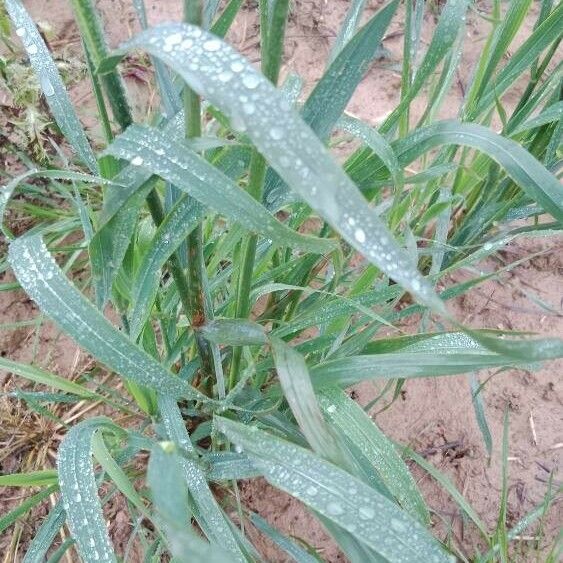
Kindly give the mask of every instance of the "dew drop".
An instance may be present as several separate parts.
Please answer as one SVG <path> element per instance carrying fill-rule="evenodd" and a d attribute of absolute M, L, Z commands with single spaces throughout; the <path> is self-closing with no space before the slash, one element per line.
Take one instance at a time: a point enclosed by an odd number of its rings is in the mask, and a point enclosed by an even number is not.
<path fill-rule="evenodd" d="M 352 226 L 354 226 L 356 222 L 354 218 L 352 217 L 351 216 L 348 220 L 348 223 Z"/>
<path fill-rule="evenodd" d="M 215 39 L 210 39 L 212 40 L 208 40 L 203 43 L 203 48 L 207 51 L 211 52 L 215 52 L 219 50 L 221 47 L 221 43 L 219 40 Z"/>
<path fill-rule="evenodd" d="M 42 89 L 45 96 L 50 96 L 54 95 L 54 89 L 52 84 L 50 80 L 47 76 L 42 76 L 40 77 L 40 81 L 41 89 Z"/>
<path fill-rule="evenodd" d="M 333 501 L 328 503 L 327 508 L 327 512 L 330 514 L 335 516 L 340 515 L 344 513 L 344 510 L 341 504 Z"/>
<path fill-rule="evenodd" d="M 335 412 L 337 410 L 335 405 L 331 404 L 327 409 L 327 412 L 331 413 L 331 414 Z"/>
<path fill-rule="evenodd" d="M 364 230 L 360 228 L 357 228 L 354 234 L 355 238 L 360 244 L 365 242 L 366 240 L 366 236 Z"/>
<path fill-rule="evenodd" d="M 25 28 L 21 27 L 16 29 L 16 35 L 19 37 L 24 37 L 26 33 L 26 32 Z"/>
<path fill-rule="evenodd" d="M 131 161 L 131 164 L 135 166 L 141 166 L 143 163 L 143 158 L 139 156 L 135 156 Z"/>
<path fill-rule="evenodd" d="M 248 74 L 243 77 L 242 81 L 245 87 L 251 90 L 257 88 L 259 84 L 260 80 L 258 76 L 254 74 Z"/>
<path fill-rule="evenodd" d="M 238 73 L 243 71 L 244 67 L 243 63 L 239 61 L 234 61 L 230 66 L 230 67 L 232 71 Z"/>
<path fill-rule="evenodd" d="M 193 43 L 194 42 L 190 39 L 186 39 L 182 41 L 181 46 L 182 49 L 188 49 L 192 47 Z"/>
<path fill-rule="evenodd" d="M 225 83 L 229 82 L 233 75 L 232 72 L 227 70 L 220 73 L 218 76 L 219 81 Z"/>
<path fill-rule="evenodd" d="M 270 137 L 275 140 L 280 140 L 283 138 L 284 134 L 282 129 L 278 127 L 273 127 L 270 131 Z"/>
<path fill-rule="evenodd" d="M 359 509 L 359 515 L 361 519 L 368 520 L 373 519 L 375 515 L 375 511 L 372 507 L 366 506 L 364 506 Z"/>
<path fill-rule="evenodd" d="M 255 110 L 255 105 L 249 102 L 244 104 L 243 104 L 242 108 L 244 113 L 248 115 L 250 115 L 254 114 Z"/>
<path fill-rule="evenodd" d="M 176 45 L 181 43 L 182 41 L 182 34 L 178 32 L 179 33 L 176 33 L 172 34 L 165 39 L 165 43 L 172 46 L 172 45 Z"/>
<path fill-rule="evenodd" d="M 33 55 L 37 53 L 38 49 L 36 44 L 32 44 L 27 47 L 28 54 Z"/>
<path fill-rule="evenodd" d="M 318 491 L 317 488 L 311 485 L 306 490 L 307 495 L 314 496 L 316 495 Z"/>
<path fill-rule="evenodd" d="M 401 521 L 397 519 L 392 518 L 390 522 L 390 525 L 393 530 L 397 532 L 402 533 L 406 531 L 406 527 L 405 524 Z"/>

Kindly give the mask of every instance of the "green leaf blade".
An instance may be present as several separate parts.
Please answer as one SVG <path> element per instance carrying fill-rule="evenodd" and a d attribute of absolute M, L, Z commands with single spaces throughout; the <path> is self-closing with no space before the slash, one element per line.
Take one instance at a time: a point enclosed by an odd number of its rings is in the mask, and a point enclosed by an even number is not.
<path fill-rule="evenodd" d="M 36 74 L 48 105 L 60 129 L 78 156 L 88 167 L 93 174 L 99 174 L 98 164 L 81 124 L 75 112 L 70 99 L 54 62 L 44 41 L 29 15 L 21 3 L 17 0 L 6 0 L 5 5 L 16 30 L 16 34 L 20 37 Z"/>
<path fill-rule="evenodd" d="M 209 399 L 171 374 L 154 359 L 130 341 L 125 335 L 110 324 L 103 316 L 76 288 L 64 275 L 47 249 L 39 235 L 16 238 L 11 244 L 9 250 L 9 260 L 16 277 L 24 289 L 35 301 L 43 312 L 53 320 L 78 343 L 101 361 L 125 377 L 145 386 L 176 397 L 184 396 L 205 401 Z"/>
<path fill-rule="evenodd" d="M 215 422 L 220 431 L 250 454 L 256 464 L 263 469 L 266 478 L 275 486 L 293 495 L 322 515 L 340 526 L 391 562 L 423 561 L 442 562 L 451 562 L 452 559 L 426 529 L 390 501 L 344 471 L 301 448 L 264 432 L 217 416 Z"/>

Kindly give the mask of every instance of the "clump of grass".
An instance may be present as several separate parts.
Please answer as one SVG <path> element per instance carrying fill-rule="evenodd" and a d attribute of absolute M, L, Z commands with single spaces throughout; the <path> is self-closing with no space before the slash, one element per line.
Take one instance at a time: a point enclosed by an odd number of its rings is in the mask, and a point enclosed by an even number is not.
<path fill-rule="evenodd" d="M 51 320 L 110 371 L 112 379 L 85 378 L 72 382 L 29 365 L 4 360 L 4 367 L 23 378 L 56 389 L 44 402 L 64 400 L 103 404 L 110 416 L 87 418 L 69 425 L 58 451 L 57 473 L 1 476 L 11 486 L 49 485 L 1 521 L 0 531 L 56 490 L 61 497 L 28 547 L 26 561 L 43 560 L 63 525 L 72 537 L 58 548 L 57 557 L 74 548 L 85 561 L 116 561 L 101 509 L 116 491 L 127 499 L 132 525 L 131 540 L 146 559 L 253 561 L 261 558 L 244 533 L 252 524 L 297 561 L 317 560 L 317 555 L 265 524 L 240 503 L 236 481 L 261 476 L 309 506 L 351 561 L 450 561 L 453 555 L 466 559 L 455 539 L 443 542 L 432 535 L 430 513 L 399 451 L 343 389 L 367 379 L 387 380 L 397 394 L 407 378 L 459 374 L 562 357 L 561 340 L 534 340 L 463 326 L 448 311 L 446 302 L 491 276 L 485 274 L 437 293 L 437 283 L 450 273 L 472 265 L 527 232 L 547 236 L 560 231 L 563 208 L 559 179 L 561 128 L 561 66 L 553 59 L 561 37 L 562 6 L 543 1 L 534 32 L 507 62 L 503 59 L 531 3 L 514 1 L 504 15 L 498 2 L 493 3 L 492 28 L 457 120 L 436 120 L 459 63 L 468 1 L 450 0 L 443 6 L 433 38 L 424 53 L 419 42 L 424 2 L 407 3 L 400 103 L 377 130 L 343 112 L 378 49 L 399 3 L 393 0 L 359 27 L 364 2 L 354 2 L 336 41 L 327 70 L 301 106 L 297 79 L 278 85 L 288 0 L 260 1 L 261 73 L 222 40 L 242 3 L 232 0 L 218 13 L 218 2 L 185 1 L 185 22 L 145 29 L 117 51 L 109 52 L 98 15 L 91 0 L 73 1 L 107 146 L 98 154 L 92 149 L 43 40 L 19 0 L 5 0 L 14 29 L 24 45 L 52 115 L 75 155 L 69 163 L 61 152 L 59 169 L 34 170 L 8 181 L 0 200 L 2 217 L 14 191 L 45 198 L 31 179 L 41 175 L 65 198 L 65 211 L 46 213 L 39 204 L 29 208 L 36 220 L 32 229 L 18 237 L 3 223 L 9 246 L 9 265 L 21 286 Z M 131 50 L 141 50 L 151 57 L 162 108 L 149 124 L 134 123 L 129 96 L 117 65 Z M 507 531 L 505 494 L 497 530 L 490 530 L 445 476 L 412 455 L 448 491 L 483 538 L 489 552 L 480 559 L 507 559 L 509 540 L 543 514 L 535 510 L 515 531 Z M 363 145 L 340 167 L 330 154 L 331 134 L 337 129 L 353 136 Z M 502 106 L 502 96 L 527 72 L 532 79 L 513 112 Z M 415 336 L 397 336 L 397 323 L 423 312 L 425 330 Z M 489 449 L 491 440 L 477 381 L 472 389 L 477 418 Z M 423 116 L 415 123 L 409 106 L 424 91 L 429 92 Z M 237 501 L 233 511 L 216 496 L 211 483 L 221 483 Z M 550 221 L 518 227 L 513 221 L 548 214 Z M 80 290 L 68 277 L 77 270 L 89 272 Z M 148 452 L 145 487 L 138 487 L 138 468 Z M 147 27 L 143 3 L 135 2 L 142 27 Z M 499 134 L 489 128 L 495 115 L 503 122 Z M 99 497 L 98 486 L 110 483 L 110 494 Z M 396 331 L 390 338 L 378 335 L 384 326 Z M 360 268 L 352 266 L 360 253 L 365 259 Z"/>

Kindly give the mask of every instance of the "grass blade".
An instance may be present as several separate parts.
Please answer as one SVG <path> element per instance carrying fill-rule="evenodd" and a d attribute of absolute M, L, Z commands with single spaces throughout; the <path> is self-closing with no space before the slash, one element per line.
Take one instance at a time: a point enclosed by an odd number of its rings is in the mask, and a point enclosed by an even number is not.
<path fill-rule="evenodd" d="M 191 516 L 188 510 L 189 503 L 188 492 L 185 481 L 182 477 L 181 459 L 175 451 L 175 445 L 170 442 L 165 442 L 152 448 L 148 469 L 148 481 L 157 511 L 163 524 L 171 551 L 175 560 L 184 563 L 227 563 L 233 560 L 216 546 L 212 546 L 196 535 L 190 525 Z"/>
<path fill-rule="evenodd" d="M 487 128 L 473 123 L 463 123 L 448 120 L 440 122 L 419 130 L 406 139 L 394 144 L 394 148 L 400 162 L 403 166 L 435 147 L 446 144 L 469 146 L 489 156 L 501 165 L 507 173 L 525 192 L 528 196 L 539 204 L 557 220 L 563 221 L 563 191 L 557 178 L 550 172 L 533 156 L 516 142 L 496 134 Z"/>
<path fill-rule="evenodd" d="M 489 536 L 486 526 L 481 520 L 479 516 L 458 490 L 448 477 L 443 474 L 421 456 L 409 449 L 405 449 L 404 455 L 412 459 L 435 479 L 439 483 L 441 487 L 445 489 L 452 498 L 475 525 L 481 533 L 483 537 L 488 540 Z"/>
<path fill-rule="evenodd" d="M 449 0 L 442 10 L 438 24 L 433 34 L 431 42 L 420 64 L 409 88 L 403 95 L 400 103 L 391 113 L 380 128 L 380 132 L 386 133 L 392 129 L 399 118 L 408 107 L 410 103 L 417 95 L 440 63 L 455 44 L 458 36 L 462 31 L 465 25 L 465 14 L 469 4 L 469 0 Z"/>
<path fill-rule="evenodd" d="M 452 560 L 426 529 L 386 498 L 349 474 L 308 451 L 260 430 L 223 418 L 215 417 L 217 427 L 230 440 L 244 449 L 258 466 L 262 468 L 267 479 L 275 486 L 293 495 L 322 515 L 340 526 L 389 561 L 415 562 L 422 561 L 448 562 Z"/>
<path fill-rule="evenodd" d="M 340 466 L 344 465 L 344 460 L 335 436 L 326 423 L 319 407 L 304 358 L 290 346 L 280 339 L 272 338 L 271 343 L 274 361 L 284 395 L 303 433 L 312 449 L 319 455 Z"/>
<path fill-rule="evenodd" d="M 119 185 L 96 176 L 63 170 L 39 170 L 33 169 L 10 180 L 7 184 L 3 186 L 0 195 L 0 222 L 7 238 L 12 238 L 10 233 L 6 232 L 3 224 L 7 205 L 14 192 L 20 184 L 29 178 L 38 177 L 59 180 L 65 180 L 89 183 L 103 185 Z"/>
<path fill-rule="evenodd" d="M 358 27 L 367 0 L 353 0 L 353 1 L 347 13 L 332 47 L 330 55 L 330 63 L 334 60 L 354 35 Z"/>
<path fill-rule="evenodd" d="M 135 274 L 131 291 L 131 301 L 134 306 L 129 318 L 130 324 L 130 336 L 133 340 L 137 339 L 151 311 L 154 300 L 157 294 L 160 278 L 160 271 L 170 257 L 184 241 L 186 237 L 201 221 L 204 211 L 204 207 L 192 198 L 182 197 L 158 228 Z"/>
<path fill-rule="evenodd" d="M 258 324 L 252 321 L 244 319 L 215 319 L 202 326 L 199 330 L 202 335 L 208 340 L 217 344 L 222 344 L 230 346 L 264 345 L 268 342 L 263 328 Z"/>
<path fill-rule="evenodd" d="M 4 357 L 0 357 L 0 369 L 14 373 L 30 381 L 48 386 L 77 396 L 85 399 L 92 398 L 101 398 L 98 394 L 87 389 L 83 386 L 57 375 L 35 367 L 30 365 L 12 361 Z"/>
<path fill-rule="evenodd" d="M 80 423 L 70 429 L 64 438 L 59 448 L 57 462 L 60 488 L 67 517 L 67 523 L 72 535 L 76 542 L 81 557 L 85 563 L 104 562 L 113 562 L 117 561 L 104 519 L 92 462 L 92 438 L 95 433 L 104 429 L 113 430 L 118 428 L 106 418 L 94 418 Z"/>
<path fill-rule="evenodd" d="M 477 103 L 474 111 L 467 114 L 465 118 L 470 119 L 485 112 L 493 106 L 498 98 L 513 84 L 516 79 L 532 65 L 537 58 L 552 42 L 560 40 L 561 30 L 563 26 L 563 4 L 559 3 L 551 13 L 534 31 L 510 58 L 505 67 L 496 75 L 496 79 L 490 84 Z"/>
<path fill-rule="evenodd" d="M 66 514 L 60 500 L 51 510 L 39 528 L 31 542 L 29 544 L 25 555 L 21 563 L 37 563 L 46 559 L 46 555 L 52 544 L 57 534 L 63 525 L 66 519 Z"/>
<path fill-rule="evenodd" d="M 396 194 L 401 192 L 404 182 L 404 178 L 403 171 L 394 152 L 392 147 L 386 139 L 376 129 L 369 126 L 357 119 L 352 118 L 348 116 L 344 116 L 337 122 L 337 127 L 342 129 L 350 133 L 364 142 L 381 160 L 387 168 L 394 182 L 395 186 Z"/>
<path fill-rule="evenodd" d="M 323 411 L 330 421 L 338 427 L 360 450 L 376 469 L 389 490 L 405 510 L 426 526 L 429 522 L 429 514 L 425 503 L 408 468 L 398 454 L 393 445 L 361 407 L 340 390 L 328 389 L 319 394 L 319 401 Z"/>
<path fill-rule="evenodd" d="M 21 40 L 36 74 L 47 103 L 59 128 L 77 155 L 90 170 L 94 174 L 99 174 L 98 164 L 81 124 L 75 112 L 70 99 L 54 62 L 44 41 L 29 15 L 19 0 L 5 0 L 5 5 L 16 31 Z"/>
<path fill-rule="evenodd" d="M 381 40 L 391 20 L 397 9 L 398 2 L 394 0 L 390 2 L 374 15 L 368 23 L 360 29 L 341 51 L 329 67 L 308 98 L 302 110 L 302 116 L 305 121 L 322 141 L 326 140 L 339 119 L 362 78 L 368 66 L 380 48 Z"/>
<path fill-rule="evenodd" d="M 0 534 L 5 530 L 35 506 L 50 496 L 51 494 L 57 490 L 57 485 L 53 485 L 28 498 L 15 508 L 7 513 L 0 517 Z"/>
<path fill-rule="evenodd" d="M 253 525 L 267 537 L 289 555 L 292 559 L 298 563 L 319 563 L 319 559 L 310 554 L 301 547 L 274 528 L 265 520 L 257 514 L 252 514 L 250 519 Z"/>
<path fill-rule="evenodd" d="M 0 475 L 0 486 L 14 486 L 21 487 L 50 485 L 57 482 L 57 472 L 54 470 L 40 470 L 26 473 L 15 473 L 7 475 Z"/>
<path fill-rule="evenodd" d="M 492 438 L 485 411 L 485 406 L 481 392 L 482 388 L 479 382 L 478 376 L 474 373 L 470 375 L 470 385 L 472 396 L 472 402 L 474 407 L 476 419 L 481 432 L 487 453 L 490 459 L 492 453 L 493 444 L 492 442 Z"/>
<path fill-rule="evenodd" d="M 230 561 L 245 561 L 235 538 L 225 516 L 219 507 L 210 489 L 203 472 L 194 460 L 182 457 L 180 461 L 181 473 L 176 485 L 185 483 L 197 509 L 195 515 L 199 525 L 207 537 L 217 545 L 221 546 L 229 553 Z M 169 439 L 187 452 L 194 453 L 194 449 L 189 437 L 177 403 L 172 398 L 159 396 L 158 400 L 159 408 Z"/>
<path fill-rule="evenodd" d="M 430 377 L 459 374 L 492 367 L 512 366 L 519 363 L 513 357 L 491 352 L 484 347 L 476 350 L 460 348 L 457 354 L 434 352 L 412 352 L 351 356 L 328 361 L 317 365 L 311 368 L 312 384 L 317 388 L 334 386 L 347 387 L 367 379 L 384 379 Z"/>
<path fill-rule="evenodd" d="M 160 393 L 208 401 L 206 397 L 193 388 L 175 377 L 150 356 L 131 342 L 125 335 L 110 324 L 103 316 L 65 277 L 48 251 L 39 235 L 18 238 L 10 244 L 9 257 L 12 268 L 20 284 L 35 301 L 43 312 L 55 322 L 80 345 L 98 359 L 125 377 L 152 389 L 157 389 Z"/>
<path fill-rule="evenodd" d="M 194 152 L 179 145 L 156 129 L 134 125 L 130 127 L 107 148 L 105 153 L 129 160 L 134 164 L 144 167 L 167 180 L 182 190 L 199 200 L 203 204 L 221 213 L 250 230 L 261 233 L 266 237 L 283 246 L 294 246 L 308 252 L 324 253 L 334 249 L 333 242 L 296 233 L 278 221 L 256 201 L 227 177 Z"/>

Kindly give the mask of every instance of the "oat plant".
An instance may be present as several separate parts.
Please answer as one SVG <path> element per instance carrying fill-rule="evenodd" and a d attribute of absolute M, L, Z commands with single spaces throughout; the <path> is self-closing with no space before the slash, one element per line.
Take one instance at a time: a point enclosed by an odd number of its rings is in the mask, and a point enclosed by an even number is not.
<path fill-rule="evenodd" d="M 39 308 L 38 325 L 48 318 L 93 358 L 96 367 L 69 380 L 31 364 L 0 358 L 1 368 L 30 383 L 16 395 L 31 409 L 64 423 L 55 466 L 0 477 L 0 485 L 40 488 L 0 519 L 0 532 L 15 524 L 49 496 L 54 502 L 21 556 L 27 562 L 79 557 L 84 561 L 261 561 L 251 538 L 263 533 L 292 559 L 302 562 L 322 560 L 322 554 L 296 537 L 285 536 L 244 505 L 236 482 L 260 477 L 304 503 L 352 562 L 399 561 L 508 560 L 511 539 L 542 517 L 557 490 L 513 529 L 507 529 L 504 499 L 497 529 L 492 531 L 448 479 L 409 449 L 390 441 L 345 390 L 364 380 L 383 380 L 396 394 L 409 378 L 467 374 L 473 378 L 476 413 L 488 449 L 491 439 L 475 373 L 482 369 L 531 365 L 563 356 L 563 341 L 465 326 L 448 311 L 448 301 L 515 266 L 510 262 L 496 272 L 480 273 L 475 265 L 518 237 L 557 235 L 563 218 L 563 190 L 561 186 L 562 69 L 558 51 L 563 25 L 562 3 L 542 0 L 533 32 L 506 58 L 532 1 L 493 2 L 489 19 L 491 29 L 455 120 L 439 120 L 439 113 L 460 64 L 467 12 L 477 9 L 467 0 L 448 0 L 441 8 L 430 44 L 423 47 L 420 37 L 426 3 L 406 1 L 400 102 L 376 129 L 344 112 L 352 95 L 379 50 L 400 3 L 391 0 L 361 25 L 365 1 L 353 1 L 320 80 L 306 97 L 296 75 L 279 83 L 289 0 L 259 0 L 261 66 L 259 70 L 223 40 L 243 1 L 184 0 L 184 21 L 148 27 L 142 0 L 133 2 L 142 30 L 116 51 L 109 50 L 93 0 L 72 0 L 104 139 L 95 147 L 83 128 L 44 41 L 20 0 L 3 0 L 13 30 L 24 49 L 53 118 L 66 141 L 45 168 L 26 158 L 27 173 L 7 179 L 0 196 L 2 229 L 10 247 L 0 266 L 16 276 L 0 290 L 23 289 Z M 435 521 L 406 463 L 411 458 L 441 483 L 482 538 L 483 553 L 466 554 L 457 539 L 436 533 Z M 119 62 L 135 53 L 149 57 L 161 106 L 145 123 L 136 122 Z M 130 518 L 130 538 L 124 553 L 114 549 L 102 509 L 118 495 L 124 498 Z M 96 405 L 78 420 L 62 421 L 60 404 Z M 353 139 L 356 147 L 340 166 L 330 150 L 343 139 Z M 412 316 L 422 319 L 417 335 L 405 335 L 399 327 Z M 512 108 L 503 97 L 524 79 L 527 85 Z M 448 275 L 462 269 L 473 274 L 470 281 L 454 284 Z M 420 117 L 410 110 L 414 99 L 427 100 Z M 24 229 L 12 219 L 27 215 Z"/>

